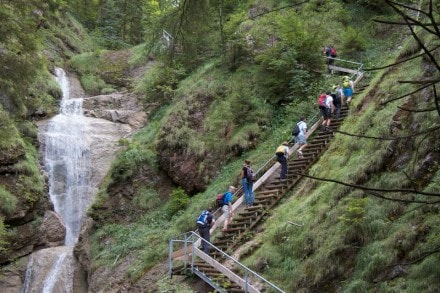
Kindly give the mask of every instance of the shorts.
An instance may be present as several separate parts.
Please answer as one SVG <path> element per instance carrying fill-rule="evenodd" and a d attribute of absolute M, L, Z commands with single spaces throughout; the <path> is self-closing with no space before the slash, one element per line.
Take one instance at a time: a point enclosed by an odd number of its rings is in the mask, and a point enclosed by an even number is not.
<path fill-rule="evenodd" d="M 323 117 L 324 119 L 324 120 L 332 118 L 331 117 L 331 108 L 327 108 L 321 107 L 320 109 Z"/>
<path fill-rule="evenodd" d="M 306 136 L 303 134 L 299 134 L 299 135 L 295 137 L 296 144 L 297 143 L 301 145 L 304 144 L 307 144 Z"/>
<path fill-rule="evenodd" d="M 222 211 L 226 218 L 227 217 L 229 218 L 230 216 L 229 205 L 224 205 L 223 204 Z"/>
<path fill-rule="evenodd" d="M 347 97 L 352 97 L 353 91 L 351 87 L 347 88 L 343 88 L 343 90 L 342 88 L 344 96 Z"/>

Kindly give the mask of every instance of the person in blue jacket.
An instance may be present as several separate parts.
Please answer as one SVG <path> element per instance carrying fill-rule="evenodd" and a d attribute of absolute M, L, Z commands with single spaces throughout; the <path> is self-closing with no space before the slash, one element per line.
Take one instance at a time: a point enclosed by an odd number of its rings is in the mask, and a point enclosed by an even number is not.
<path fill-rule="evenodd" d="M 210 246 L 210 229 L 211 227 L 215 222 L 214 216 L 212 212 L 213 209 L 210 206 L 208 209 L 203 211 L 197 219 L 196 223 L 202 240 L 200 249 L 206 253 L 207 254 L 209 254 Z"/>
<path fill-rule="evenodd" d="M 224 223 L 222 231 L 225 232 L 227 231 L 228 225 L 232 220 L 233 214 L 232 206 L 233 194 L 235 192 L 236 188 L 233 186 L 229 186 L 228 191 L 224 194 L 222 210 L 223 214 L 225 217 Z"/>

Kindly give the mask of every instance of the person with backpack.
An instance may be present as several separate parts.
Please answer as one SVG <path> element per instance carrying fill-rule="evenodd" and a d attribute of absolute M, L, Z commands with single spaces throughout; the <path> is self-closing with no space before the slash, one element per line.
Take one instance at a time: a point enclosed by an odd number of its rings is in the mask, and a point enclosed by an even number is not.
<path fill-rule="evenodd" d="M 241 177 L 244 194 L 244 198 L 246 206 L 247 207 L 252 207 L 254 202 L 253 185 L 253 183 L 255 179 L 253 171 L 250 165 L 252 163 L 248 160 L 245 160 L 243 167 L 241 171 Z"/>
<path fill-rule="evenodd" d="M 300 121 L 296 124 L 297 129 L 298 133 L 295 137 L 294 135 L 295 142 L 299 145 L 297 152 L 300 158 L 303 158 L 303 153 L 302 151 L 307 145 L 306 135 L 307 131 L 306 117 L 301 117 Z"/>
<path fill-rule="evenodd" d="M 232 207 L 233 193 L 235 192 L 236 188 L 233 186 L 229 186 L 228 191 L 224 194 L 223 199 L 223 204 L 222 211 L 225 218 L 223 227 L 222 232 L 227 232 L 228 224 L 232 221 L 233 213 Z"/>
<path fill-rule="evenodd" d="M 342 88 L 342 92 L 343 94 L 342 99 L 346 101 L 347 106 L 349 106 L 354 92 L 354 84 L 347 75 L 343 77 Z"/>
<path fill-rule="evenodd" d="M 327 60 L 327 65 L 333 65 L 334 61 L 334 59 L 332 57 L 332 46 L 329 45 L 324 47 L 323 54 L 326 56 Z M 335 52 L 336 54 L 336 51 Z"/>
<path fill-rule="evenodd" d="M 323 131 L 328 131 L 329 129 L 330 124 L 331 120 L 331 114 L 334 110 L 333 99 L 329 90 L 325 94 L 321 94 L 318 100 L 318 105 L 323 117 L 323 121 L 321 126 Z"/>
<path fill-rule="evenodd" d="M 340 85 L 334 85 L 333 88 L 334 92 L 331 95 L 333 99 L 333 102 L 335 114 L 336 119 L 339 119 L 342 105 L 342 96 L 343 94 Z"/>
<path fill-rule="evenodd" d="M 210 206 L 208 209 L 203 211 L 199 216 L 197 219 L 196 224 L 199 231 L 199 233 L 202 239 L 201 241 L 201 245 L 200 249 L 206 253 L 207 254 L 209 254 L 210 246 L 210 229 L 211 227 L 215 222 L 214 216 L 212 212 L 213 209 Z"/>
<path fill-rule="evenodd" d="M 277 161 L 281 164 L 280 176 L 280 180 L 286 180 L 287 170 L 287 161 L 289 148 L 288 147 L 288 142 L 283 142 L 276 150 Z"/>
<path fill-rule="evenodd" d="M 335 48 L 333 45 L 329 45 L 324 47 L 323 54 L 326 56 L 327 60 L 327 66 L 334 65 L 335 61 L 334 59 L 337 57 L 337 53 Z M 328 69 L 328 73 L 333 73 L 333 72 L 329 67 Z"/>

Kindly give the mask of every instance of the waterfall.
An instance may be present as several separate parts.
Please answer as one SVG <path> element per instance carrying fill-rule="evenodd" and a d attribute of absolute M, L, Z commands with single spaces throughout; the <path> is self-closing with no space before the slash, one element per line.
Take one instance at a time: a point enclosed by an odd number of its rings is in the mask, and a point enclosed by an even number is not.
<path fill-rule="evenodd" d="M 73 247 L 67 246 L 56 247 L 40 250 L 32 254 L 28 262 L 24 285 L 21 291 L 23 293 L 56 293 L 61 292 L 66 293 L 73 292 L 74 266 Z"/>
<path fill-rule="evenodd" d="M 44 162 L 49 178 L 49 194 L 54 206 L 56 212 L 60 214 L 64 221 L 66 226 L 66 232 L 65 245 L 74 245 L 78 238 L 84 213 L 91 201 L 90 187 L 89 184 L 91 165 L 90 160 L 90 144 L 87 132 L 87 123 L 83 115 L 82 104 L 82 99 L 70 99 L 69 89 L 69 83 L 65 73 L 62 69 L 56 68 L 57 80 L 62 90 L 63 96 L 60 107 L 60 113 L 51 119 L 46 134 L 45 145 Z"/>
<path fill-rule="evenodd" d="M 62 90 L 62 99 L 60 105 L 60 113 L 48 121 L 47 128 L 44 134 L 44 145 L 43 160 L 48 175 L 49 195 L 55 210 L 62 218 L 66 227 L 65 246 L 53 247 L 36 251 L 29 258 L 24 284 L 22 288 L 22 293 L 55 293 L 59 292 L 68 293 L 73 292 L 74 275 L 76 261 L 73 256 L 73 247 L 77 241 L 86 210 L 90 206 L 93 195 L 93 190 L 90 186 L 91 167 L 90 148 L 91 143 L 88 134 L 88 123 L 83 114 L 81 98 L 70 98 L 70 90 L 69 81 L 63 69 L 56 68 L 56 79 Z"/>

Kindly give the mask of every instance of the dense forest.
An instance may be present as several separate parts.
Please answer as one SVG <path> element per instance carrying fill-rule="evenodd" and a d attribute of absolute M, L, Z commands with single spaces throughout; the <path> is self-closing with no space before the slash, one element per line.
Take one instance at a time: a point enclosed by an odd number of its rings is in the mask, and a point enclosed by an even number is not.
<path fill-rule="evenodd" d="M 170 292 L 201 292 L 199 281 L 191 277 L 170 279 L 167 274 L 168 240 L 194 229 L 196 216 L 214 202 L 215 195 L 231 185 L 240 185 L 239 173 L 244 159 L 250 159 L 256 169 L 271 158 L 277 145 L 291 138 L 292 125 L 303 116 L 316 121 L 318 95 L 341 81 L 342 75 L 328 72 L 323 52 L 325 45 L 334 45 L 344 66 L 360 63 L 364 73 L 362 93 L 356 93 L 347 118 L 331 145 L 302 180 L 262 222 L 258 230 L 247 237 L 255 248 L 242 254 L 240 261 L 287 292 L 437 292 L 440 287 L 439 247 L 440 145 L 438 84 L 440 80 L 440 5 L 437 1 L 291 0 L 90 0 L 6 0 L 0 2 L 0 220 L 0 286 L 12 270 L 16 276 L 24 275 L 26 257 L 43 246 L 35 239 L 45 211 L 53 209 L 47 197 L 47 179 L 40 160 L 37 122 L 57 115 L 62 92 L 52 77 L 56 66 L 76 75 L 87 97 L 126 93 L 139 99 L 148 121 L 133 135 L 118 141 L 119 151 L 90 208 L 75 254 L 87 274 L 88 292 Z M 24 224 L 32 237 L 23 237 Z M 301 227 L 290 226 L 290 221 L 303 223 Z"/>

